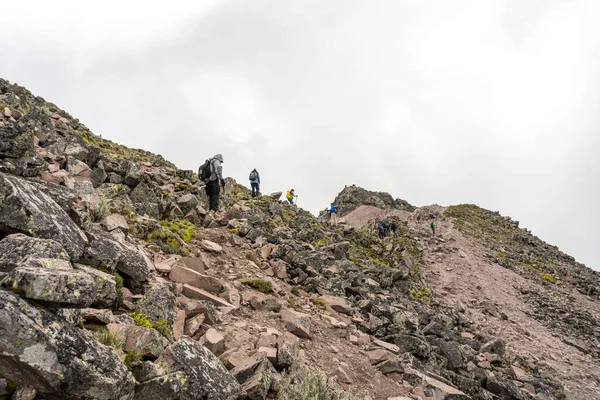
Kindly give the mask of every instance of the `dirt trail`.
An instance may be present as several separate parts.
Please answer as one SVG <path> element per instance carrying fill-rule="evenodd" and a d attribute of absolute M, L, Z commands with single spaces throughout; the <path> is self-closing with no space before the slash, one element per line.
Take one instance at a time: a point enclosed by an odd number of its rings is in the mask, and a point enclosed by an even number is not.
<path fill-rule="evenodd" d="M 444 218 L 438 219 L 438 236 L 433 238 L 427 222 L 417 220 L 414 215 L 408 218 L 408 226 L 417 233 L 424 253 L 423 277 L 437 300 L 444 305 L 452 307 L 464 307 L 469 318 L 475 322 L 476 329 L 507 341 L 507 355 L 521 355 L 533 366 L 559 379 L 564 385 L 569 399 L 586 400 L 600 399 L 600 362 L 563 342 L 559 336 L 527 313 L 531 306 L 523 300 L 522 290 L 543 292 L 549 296 L 574 298 L 579 307 L 584 308 L 597 318 L 600 316 L 600 304 L 590 301 L 569 285 L 542 285 L 490 261 L 485 255 L 485 248 L 466 238 L 454 228 L 451 221 Z M 433 207 L 436 212 L 444 211 L 441 207 Z"/>

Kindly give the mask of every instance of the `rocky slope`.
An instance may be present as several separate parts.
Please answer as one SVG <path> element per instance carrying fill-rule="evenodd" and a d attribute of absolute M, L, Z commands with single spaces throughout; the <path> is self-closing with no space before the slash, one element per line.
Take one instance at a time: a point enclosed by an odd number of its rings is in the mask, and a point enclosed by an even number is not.
<path fill-rule="evenodd" d="M 325 220 L 279 200 L 280 193 L 251 200 L 247 189 L 228 179 L 221 212 L 214 218 L 206 216 L 204 192 L 192 171 L 182 171 L 159 156 L 117 145 L 96 135 L 64 111 L 20 87 L 0 81 L 0 398 L 31 399 L 302 399 L 309 398 L 342 399 L 599 399 L 600 276 L 500 215 L 470 205 L 418 208 L 385 194 L 347 186 L 335 200 L 345 218 L 339 226 L 329 227 Z M 371 227 L 382 218 L 398 221 L 400 237 L 377 240 Z M 434 218 L 440 226 L 440 236 L 431 237 L 427 225 Z"/>

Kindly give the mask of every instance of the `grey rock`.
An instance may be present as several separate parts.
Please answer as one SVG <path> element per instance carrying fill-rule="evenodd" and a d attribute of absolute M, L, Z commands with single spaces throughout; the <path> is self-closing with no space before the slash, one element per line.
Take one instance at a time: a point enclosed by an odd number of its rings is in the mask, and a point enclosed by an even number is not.
<path fill-rule="evenodd" d="M 112 323 L 107 325 L 108 331 L 122 338 L 123 342 L 123 351 L 128 352 L 135 350 L 141 352 L 144 357 L 156 358 L 164 351 L 163 342 L 163 336 L 154 329 L 135 325 L 112 324 Z"/>
<path fill-rule="evenodd" d="M 172 332 L 175 313 L 176 299 L 175 295 L 170 291 L 168 285 L 157 285 L 151 287 L 146 293 L 143 298 L 136 303 L 135 311 L 144 315 L 153 323 L 161 321 L 167 321 L 167 326 Z"/>
<path fill-rule="evenodd" d="M 14 294 L 0 289 L 0 374 L 18 385 L 28 385 L 34 387 L 40 396 L 48 398 L 91 399 L 119 399 L 132 400 L 134 393 L 134 383 L 126 368 L 112 348 L 100 344 L 82 330 L 44 310 L 35 308 Z"/>
<path fill-rule="evenodd" d="M 277 343 L 277 363 L 278 367 L 283 368 L 288 368 L 293 365 L 296 361 L 298 357 L 299 343 L 299 339 L 294 335 L 288 332 L 286 332 L 278 338 Z"/>
<path fill-rule="evenodd" d="M 44 259 L 48 258 L 69 261 L 70 259 L 68 254 L 64 249 L 61 244 L 51 239 L 45 239 L 35 238 L 21 234 L 11 234 L 0 241 L 0 272 L 8 272 L 30 260 L 38 258 Z"/>
<path fill-rule="evenodd" d="M 499 355 L 500 356 L 504 356 L 505 352 L 505 342 L 500 339 L 493 339 L 483 345 L 480 350 L 481 352 L 485 352 Z"/>
<path fill-rule="evenodd" d="M 190 338 L 183 337 L 165 350 L 157 362 L 164 363 L 170 372 L 182 372 L 188 377 L 188 388 L 180 393 L 180 399 L 185 400 L 199 400 L 203 399 L 218 400 L 232 400 L 244 398 L 246 394 L 234 377 L 227 371 L 219 359 L 205 347 Z"/>
<path fill-rule="evenodd" d="M 112 307 L 117 297 L 115 277 L 112 275 L 91 267 L 79 264 L 74 264 L 74 269 L 83 271 L 88 274 L 94 280 L 94 288 L 95 298 L 93 304 L 102 307 Z"/>
<path fill-rule="evenodd" d="M 178 371 L 164 376 L 158 377 L 136 385 L 135 392 L 135 400 L 173 400 L 180 399 L 181 392 L 182 393 L 188 392 L 188 380 L 185 373 Z M 193 397 L 185 397 L 188 398 L 195 398 Z"/>
<path fill-rule="evenodd" d="M 111 270 L 117 270 L 125 274 L 136 282 L 141 282 L 146 281 L 151 268 L 147 260 L 137 248 L 114 240 L 110 234 L 97 230 L 87 232 L 90 242 L 81 258 L 84 263 L 88 265 L 107 268 Z"/>
<path fill-rule="evenodd" d="M 134 207 L 138 214 L 146 214 L 152 218 L 159 219 L 160 217 L 159 201 L 155 194 L 151 189 L 146 183 L 141 182 L 134 189 L 129 196 Z"/>
<path fill-rule="evenodd" d="M 95 284 L 94 279 L 87 273 L 73 269 L 68 261 L 49 259 L 34 259 L 8 273 L 1 283 L 6 288 L 21 293 L 23 297 L 56 305 L 83 307 L 89 306 L 96 301 Z"/>
<path fill-rule="evenodd" d="M 198 199 L 193 195 L 189 193 L 187 193 L 177 199 L 177 205 L 181 210 L 184 214 L 186 214 L 192 210 L 195 209 L 198 204 Z"/>
<path fill-rule="evenodd" d="M 62 244 L 72 260 L 77 261 L 81 255 L 87 242 L 87 238 L 61 207 L 45 193 L 37 190 L 26 180 L 0 173 L 0 225 L 10 230 L 28 234 L 36 237 L 55 240 Z"/>

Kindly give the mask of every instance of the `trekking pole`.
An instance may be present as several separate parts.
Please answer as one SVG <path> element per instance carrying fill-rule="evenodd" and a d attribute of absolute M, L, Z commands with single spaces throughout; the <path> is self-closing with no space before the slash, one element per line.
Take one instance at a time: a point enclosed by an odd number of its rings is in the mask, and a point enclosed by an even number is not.
<path fill-rule="evenodd" d="M 296 195 L 295 198 L 296 199 L 295 204 L 298 205 L 298 195 Z"/>

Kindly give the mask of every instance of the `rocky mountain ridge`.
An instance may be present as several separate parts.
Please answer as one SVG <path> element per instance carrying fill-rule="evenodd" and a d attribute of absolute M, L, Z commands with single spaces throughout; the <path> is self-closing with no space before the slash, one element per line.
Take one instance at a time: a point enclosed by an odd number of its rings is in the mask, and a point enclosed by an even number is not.
<path fill-rule="evenodd" d="M 279 200 L 281 193 L 252 199 L 247 189 L 228 178 L 220 212 L 214 219 L 205 213 L 206 196 L 193 171 L 181 171 L 158 155 L 121 146 L 99 137 L 67 113 L 23 88 L 0 79 L 0 364 L 0 398 L 36 399 L 303 399 L 318 395 L 328 399 L 600 399 L 600 280 L 598 274 L 519 227 L 517 222 L 472 205 L 415 207 L 391 196 L 349 185 L 334 200 L 343 216 L 340 226 L 328 226 L 327 221 Z M 381 218 L 397 221 L 400 236 L 378 240 L 371 227 Z M 440 226 L 439 236 L 432 237 L 427 226 L 434 218 Z"/>

